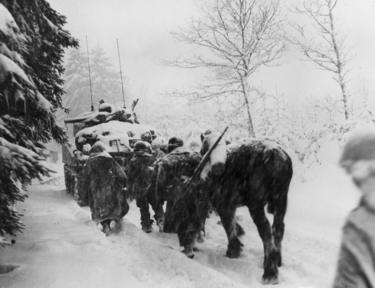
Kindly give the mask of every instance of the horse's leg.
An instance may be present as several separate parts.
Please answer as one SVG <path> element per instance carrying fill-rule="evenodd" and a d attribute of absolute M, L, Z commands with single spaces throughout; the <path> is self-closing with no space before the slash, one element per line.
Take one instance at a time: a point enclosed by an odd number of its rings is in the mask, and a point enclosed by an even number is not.
<path fill-rule="evenodd" d="M 192 258 L 194 257 L 194 251 L 198 251 L 198 250 L 195 246 L 195 241 L 200 228 L 200 222 L 197 222 L 192 219 L 187 218 L 185 219 L 181 219 L 181 221 L 178 226 L 176 231 L 178 236 L 180 246 L 184 247 L 183 251 L 182 251 L 187 257 Z"/>
<path fill-rule="evenodd" d="M 275 207 L 273 224 L 272 227 L 272 231 L 277 252 L 277 262 L 278 266 L 282 266 L 282 242 L 284 234 L 284 230 L 285 226 L 284 223 L 284 219 L 287 207 L 287 195 L 286 193 L 280 197 L 278 201 L 274 203 Z"/>
<path fill-rule="evenodd" d="M 228 246 L 226 255 L 230 258 L 238 258 L 242 250 L 243 245 L 238 238 L 238 230 L 237 225 L 238 225 L 235 220 L 235 214 L 236 208 L 230 207 L 226 207 L 218 209 L 218 213 L 221 219 L 222 224 L 226 232 L 228 240 Z"/>
<path fill-rule="evenodd" d="M 277 254 L 276 248 L 274 243 L 270 224 L 266 217 L 263 204 L 256 207 L 251 207 L 249 208 L 251 216 L 254 222 L 257 227 L 259 234 L 263 242 L 264 250 L 264 268 L 263 281 L 268 284 L 269 283 L 276 284 L 278 275 Z"/>
<path fill-rule="evenodd" d="M 195 244 L 196 233 L 189 231 L 189 227 L 185 230 L 188 230 L 183 232 L 178 231 L 178 236 L 180 244 L 184 248 L 182 252 L 183 253 L 189 258 L 193 258 L 194 256 L 194 251 L 198 251 L 198 249 L 196 249 Z"/>
<path fill-rule="evenodd" d="M 198 198 L 199 203 L 204 203 L 204 205 L 198 205 L 198 208 L 201 227 L 200 226 L 200 231 L 197 238 L 197 242 L 201 243 L 204 242 L 204 238 L 206 237 L 206 231 L 205 227 L 206 225 L 206 221 L 209 216 L 210 204 L 208 199 L 206 198 L 208 197 L 202 197 L 202 199 Z"/>

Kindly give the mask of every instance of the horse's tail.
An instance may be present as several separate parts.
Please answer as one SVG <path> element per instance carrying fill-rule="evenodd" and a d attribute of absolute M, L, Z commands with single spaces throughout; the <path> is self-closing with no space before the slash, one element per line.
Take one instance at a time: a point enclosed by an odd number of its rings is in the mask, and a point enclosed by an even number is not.
<path fill-rule="evenodd" d="M 276 149 L 273 149 L 267 152 L 270 154 L 268 155 L 269 165 L 271 165 L 272 172 L 268 171 L 273 174 L 272 175 L 270 184 L 271 192 L 269 196 L 267 208 L 268 213 L 275 214 L 279 209 L 286 210 L 287 200 L 287 196 L 291 180 L 293 173 L 292 163 L 291 159 L 287 153 L 280 148 Z"/>
<path fill-rule="evenodd" d="M 289 190 L 290 179 L 285 179 L 285 183 L 280 183 L 277 188 L 273 190 L 274 193 L 269 197 L 268 202 L 267 209 L 268 213 L 275 215 L 281 213 L 281 214 L 285 214 L 287 207 L 288 190 Z"/>

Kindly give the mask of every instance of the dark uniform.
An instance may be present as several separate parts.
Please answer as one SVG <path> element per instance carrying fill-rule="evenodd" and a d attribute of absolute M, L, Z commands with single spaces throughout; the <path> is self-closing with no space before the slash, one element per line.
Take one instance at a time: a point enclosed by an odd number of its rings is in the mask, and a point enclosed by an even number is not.
<path fill-rule="evenodd" d="M 134 154 L 129 164 L 128 171 L 128 189 L 130 197 L 134 198 L 136 199 L 136 203 L 140 210 L 142 230 L 148 233 L 152 231 L 152 221 L 150 217 L 149 206 L 150 200 L 148 194 L 148 188 L 150 184 L 151 180 L 152 172 L 152 165 L 155 159 L 152 154 L 151 146 L 148 142 L 142 141 L 138 141 L 134 147 Z"/>
<path fill-rule="evenodd" d="M 165 200 L 167 202 L 166 211 L 162 218 L 163 224 L 163 232 L 176 232 L 177 223 L 180 218 L 180 214 L 187 211 L 173 211 L 173 206 L 175 206 L 176 201 L 186 194 L 186 188 L 183 184 L 184 179 L 191 177 L 197 165 L 199 164 L 201 157 L 199 153 L 192 153 L 183 147 L 175 149 L 170 153 L 159 159 L 154 164 L 154 170 L 150 188 L 150 195 L 153 195 L 156 200 L 158 209 L 162 211 Z M 183 206 L 186 199 L 181 202 L 182 207 Z M 175 217 L 174 215 L 179 215 Z"/>
<path fill-rule="evenodd" d="M 356 209 L 351 212 L 343 229 L 343 237 L 339 257 L 336 275 L 333 287 L 336 288 L 366 288 L 375 287 L 375 209 L 362 201 L 362 202 Z"/>

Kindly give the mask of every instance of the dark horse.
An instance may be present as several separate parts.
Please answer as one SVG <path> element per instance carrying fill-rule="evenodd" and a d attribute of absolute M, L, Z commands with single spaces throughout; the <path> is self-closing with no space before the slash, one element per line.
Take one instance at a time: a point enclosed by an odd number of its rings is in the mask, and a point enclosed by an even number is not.
<path fill-rule="evenodd" d="M 211 202 L 220 217 L 228 238 L 227 256 L 231 258 L 238 258 L 243 246 L 238 237 L 244 234 L 244 230 L 236 221 L 235 214 L 237 207 L 247 206 L 251 216 L 257 228 L 264 245 L 264 270 L 263 279 L 264 283 L 278 283 L 278 266 L 282 265 L 281 244 L 284 233 L 284 218 L 287 208 L 287 197 L 289 186 L 293 173 L 291 160 L 287 153 L 275 143 L 268 140 L 263 141 L 254 140 L 231 149 L 227 149 L 224 144 L 218 145 L 211 155 L 209 160 L 201 174 L 207 185 Z M 202 135 L 202 155 L 210 148 L 216 139 L 213 134 Z M 274 218 L 272 228 L 266 217 L 264 209 L 266 205 L 269 213 L 273 214 Z"/>

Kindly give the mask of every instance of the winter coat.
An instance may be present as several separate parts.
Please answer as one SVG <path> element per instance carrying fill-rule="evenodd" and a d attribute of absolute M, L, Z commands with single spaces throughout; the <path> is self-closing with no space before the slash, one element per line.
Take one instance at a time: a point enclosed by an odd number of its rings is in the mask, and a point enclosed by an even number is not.
<path fill-rule="evenodd" d="M 182 178 L 186 178 L 191 177 L 196 167 L 199 163 L 201 159 L 201 154 L 193 152 L 187 150 L 183 147 L 179 147 L 170 153 L 159 159 L 154 163 L 154 172 L 152 178 L 151 192 L 158 191 L 156 197 L 163 201 L 168 200 L 174 200 L 176 197 L 174 190 L 182 184 Z"/>
<path fill-rule="evenodd" d="M 186 150 L 184 147 L 179 147 L 170 153 L 159 159 L 154 164 L 154 172 L 152 176 L 149 192 L 153 199 L 155 199 L 155 206 L 162 207 L 166 200 L 167 204 L 164 222 L 164 232 L 177 232 L 179 226 L 184 231 L 191 228 L 187 227 L 191 219 L 200 219 L 199 215 L 195 215 L 199 212 L 196 203 L 200 199 L 195 192 L 189 194 L 186 190 L 186 185 L 183 184 L 185 180 L 192 176 L 194 171 L 201 159 L 201 154 Z M 183 220 L 184 224 L 179 223 Z M 176 201 L 179 204 L 175 205 Z M 194 226 L 194 231 L 197 230 Z"/>
<path fill-rule="evenodd" d="M 83 168 L 79 192 L 80 205 L 90 205 L 92 220 L 99 222 L 108 219 L 112 219 L 119 220 L 128 212 L 129 208 L 126 198 L 126 193 L 123 188 L 125 187 L 127 178 L 125 173 L 117 162 L 107 153 L 102 153 L 90 156 L 86 164 Z"/>
<path fill-rule="evenodd" d="M 151 166 L 152 166 L 155 158 L 151 155 L 145 154 L 144 155 L 140 154 L 135 154 L 131 159 L 129 163 L 128 170 L 128 187 L 129 197 L 139 199 L 145 197 L 147 193 L 147 190 L 151 182 L 151 178 L 153 170 Z"/>
<path fill-rule="evenodd" d="M 361 205 L 351 212 L 343 229 L 343 238 L 341 246 L 337 271 L 333 287 L 336 288 L 366 288 L 375 287 L 375 209 L 362 202 Z"/>

